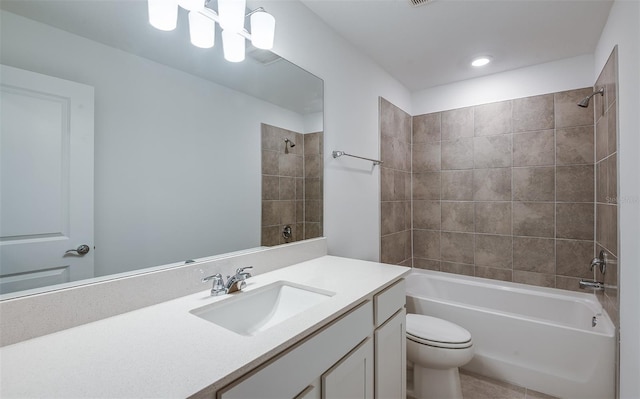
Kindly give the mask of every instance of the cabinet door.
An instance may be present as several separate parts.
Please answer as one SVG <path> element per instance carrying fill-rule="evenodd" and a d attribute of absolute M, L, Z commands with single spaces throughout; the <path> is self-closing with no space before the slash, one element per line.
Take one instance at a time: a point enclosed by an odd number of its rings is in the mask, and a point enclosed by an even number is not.
<path fill-rule="evenodd" d="M 372 339 L 369 337 L 322 376 L 322 399 L 373 399 L 373 371 L 374 351 Z"/>
<path fill-rule="evenodd" d="M 406 397 L 406 340 L 405 336 L 406 326 L 406 311 L 403 309 L 399 311 L 381 327 L 376 330 L 374 334 L 375 344 L 375 395 L 376 399 L 393 399 Z"/>

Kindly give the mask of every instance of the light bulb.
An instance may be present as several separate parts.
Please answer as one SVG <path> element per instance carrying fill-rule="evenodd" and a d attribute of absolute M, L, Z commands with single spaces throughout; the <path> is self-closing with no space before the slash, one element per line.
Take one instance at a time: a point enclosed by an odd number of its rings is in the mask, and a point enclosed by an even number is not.
<path fill-rule="evenodd" d="M 220 20 L 219 22 L 223 30 L 226 30 L 230 32 L 241 32 L 244 28 L 244 22 L 246 6 L 246 0 L 218 0 L 218 12 Z"/>
<path fill-rule="evenodd" d="M 222 35 L 224 57 L 227 61 L 232 62 L 242 62 L 245 58 L 245 38 L 241 36 L 235 32 L 231 31 L 223 30 Z"/>
<path fill-rule="evenodd" d="M 203 9 L 204 7 L 204 0 L 178 0 L 178 5 L 184 9 L 188 10 L 189 11 L 198 11 Z"/>
<path fill-rule="evenodd" d="M 214 46 L 215 40 L 215 21 L 197 11 L 190 11 L 188 16 L 189 20 L 189 29 L 191 42 L 194 46 L 202 48 L 210 48 Z"/>
<path fill-rule="evenodd" d="M 250 19 L 251 27 L 251 38 L 253 46 L 257 47 L 257 48 L 269 50 L 273 48 L 275 29 L 275 18 L 269 13 L 262 11 L 257 11 L 251 15 Z"/>
<path fill-rule="evenodd" d="M 177 25 L 178 9 L 177 0 L 148 0 L 148 15 L 150 24 L 157 29 L 165 31 L 171 31 L 175 29 Z"/>

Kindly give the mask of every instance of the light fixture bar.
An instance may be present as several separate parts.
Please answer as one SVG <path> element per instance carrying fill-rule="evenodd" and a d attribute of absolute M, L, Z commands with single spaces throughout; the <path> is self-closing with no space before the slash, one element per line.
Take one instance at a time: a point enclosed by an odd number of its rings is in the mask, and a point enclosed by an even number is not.
<path fill-rule="evenodd" d="M 220 25 L 223 32 L 222 39 L 225 58 L 232 62 L 238 62 L 245 59 L 245 40 L 250 40 L 255 48 L 270 50 L 273 46 L 275 27 L 275 18 L 265 11 L 263 7 L 259 7 L 245 14 L 246 0 L 218 0 L 218 12 L 206 6 L 212 1 L 210 0 L 148 0 L 149 18 L 151 25 L 160 30 L 172 30 L 176 27 L 178 6 L 187 10 L 191 10 L 189 14 L 189 30 L 192 44 L 197 47 L 206 48 L 213 47 L 215 40 L 215 22 Z M 243 26 L 247 17 L 250 18 L 251 33 Z M 227 17 L 221 17 L 221 12 Z"/>

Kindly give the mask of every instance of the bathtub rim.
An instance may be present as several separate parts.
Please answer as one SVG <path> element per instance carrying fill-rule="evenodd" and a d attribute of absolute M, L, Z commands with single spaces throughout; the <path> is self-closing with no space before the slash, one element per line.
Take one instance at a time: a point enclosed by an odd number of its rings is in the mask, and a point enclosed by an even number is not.
<path fill-rule="evenodd" d="M 594 294 L 566 290 L 555 288 L 535 286 L 526 284 L 451 273 L 414 268 L 405 276 L 406 282 L 406 295 L 430 300 L 435 302 L 474 309 L 480 311 L 516 318 L 522 320 L 530 320 L 551 326 L 557 326 L 581 332 L 600 335 L 607 337 L 615 337 L 616 332 L 614 324 L 605 309 Z M 602 316 L 598 323 L 603 323 L 602 327 L 603 331 L 594 331 L 536 317 L 521 315 L 517 313 L 503 311 L 486 307 L 478 306 L 469 303 L 440 298 L 423 293 L 412 291 L 409 286 L 412 274 L 430 276 L 437 279 L 451 281 L 462 280 L 471 285 L 509 292 L 524 294 L 533 292 L 542 293 L 546 296 L 554 299 L 569 300 L 583 304 L 588 307 L 594 312 L 594 316 Z"/>

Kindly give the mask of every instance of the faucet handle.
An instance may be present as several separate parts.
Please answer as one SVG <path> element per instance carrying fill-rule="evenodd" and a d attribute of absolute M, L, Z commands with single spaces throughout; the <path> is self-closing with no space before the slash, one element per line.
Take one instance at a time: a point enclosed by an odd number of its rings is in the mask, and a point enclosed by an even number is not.
<path fill-rule="evenodd" d="M 218 273 L 213 275 L 205 277 L 201 281 L 204 283 L 213 280 L 213 283 L 211 291 L 211 296 L 216 296 L 226 294 L 226 288 L 223 279 L 222 274 Z"/>
<path fill-rule="evenodd" d="M 247 267 L 242 267 L 237 269 L 236 272 L 236 276 L 237 276 L 244 280 L 245 279 L 249 278 L 252 276 L 251 273 L 247 272 L 244 271 L 248 269 L 253 269 L 253 266 L 249 266 Z"/>

